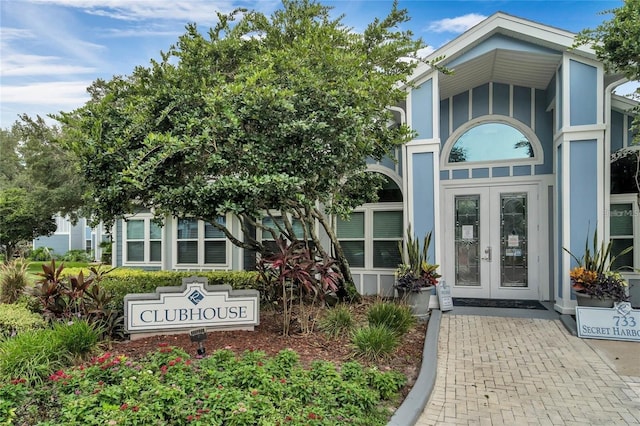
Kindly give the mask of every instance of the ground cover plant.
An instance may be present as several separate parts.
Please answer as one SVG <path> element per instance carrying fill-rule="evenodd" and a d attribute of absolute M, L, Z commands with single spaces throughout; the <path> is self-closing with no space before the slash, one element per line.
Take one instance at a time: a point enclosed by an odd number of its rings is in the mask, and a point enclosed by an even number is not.
<path fill-rule="evenodd" d="M 316 425 L 352 424 L 373 425 L 386 423 L 388 414 L 383 403 L 395 396 L 406 379 L 397 372 L 385 372 L 353 362 L 346 363 L 339 369 L 325 361 L 315 361 L 307 370 L 300 365 L 298 355 L 290 350 L 283 350 L 273 357 L 267 357 L 263 351 L 248 351 L 239 356 L 229 350 L 220 350 L 203 359 L 193 359 L 182 349 L 161 345 L 157 350 L 138 361 L 106 353 L 87 364 L 54 372 L 40 389 L 28 391 L 25 383 L 18 380 L 0 388 L 1 399 L 12 402 L 3 414 L 33 424 L 102 425 L 130 424 L 161 425 L 169 424 L 238 425 L 311 424 Z M 52 407 L 44 395 L 55 395 L 58 403 Z"/>
<path fill-rule="evenodd" d="M 407 307 L 366 297 L 360 303 L 342 304 L 330 308 L 324 299 L 325 288 L 318 284 L 318 293 L 295 291 L 303 282 L 286 274 L 287 268 L 277 270 L 287 279 L 265 282 L 257 279 L 261 274 L 237 273 L 233 286 L 261 286 L 275 290 L 287 287 L 287 333 L 283 332 L 284 300 L 275 298 L 263 306 L 260 325 L 253 331 L 222 331 L 208 333 L 206 348 L 210 355 L 200 359 L 190 359 L 198 352 L 187 335 L 160 336 L 137 340 L 114 340 L 112 330 L 104 320 L 116 285 L 141 278 L 126 271 L 90 267 L 88 271 L 68 269 L 53 261 L 43 264 L 36 283 L 17 305 L 3 304 L 9 314 L 17 310 L 24 314 L 19 321 L 6 321 L 5 336 L 0 342 L 0 418 L 8 424 L 184 424 L 360 424 L 367 425 L 384 424 L 416 378 L 420 362 L 425 330 L 422 323 L 414 327 Z M 287 364 L 276 367 L 282 374 L 274 377 L 286 388 L 273 390 L 261 368 L 272 363 L 274 359 Z M 169 284 L 181 282 L 180 274 L 163 272 L 156 279 Z M 240 362 L 240 367 L 226 366 L 219 352 Z M 205 406 L 201 394 L 218 395 L 220 400 Z M 210 282 L 229 279 L 232 275 L 219 276 L 207 273 Z M 34 307 L 41 322 L 31 323 L 31 312 L 27 307 Z M 179 365 L 174 376 L 165 384 L 167 370 Z M 89 354 L 99 354 L 91 363 L 83 363 Z M 96 352 L 99 345 L 110 350 L 105 355 Z M 321 259 L 309 265 L 332 266 Z M 321 277 L 335 277 L 334 273 L 319 273 Z M 376 334 L 366 334 L 375 326 Z M 174 357 L 165 359 L 170 351 Z M 212 388 L 215 383 L 224 388 Z"/>
<path fill-rule="evenodd" d="M 196 346 L 187 335 L 156 336 L 132 341 L 110 342 L 107 353 L 100 352 L 88 363 L 75 362 L 70 355 L 60 358 L 67 350 L 40 348 L 49 338 L 35 337 L 30 333 L 20 333 L 12 342 L 25 335 L 22 346 L 34 347 L 23 355 L 27 358 L 14 359 L 13 365 L 23 365 L 25 359 L 32 359 L 27 364 L 34 369 L 32 373 L 5 374 L 0 380 L 0 417 L 12 424 L 177 424 L 279 424 L 384 424 L 412 385 L 420 365 L 425 326 L 422 322 L 398 339 L 402 342 L 391 355 L 373 360 L 356 356 L 351 333 L 312 332 L 286 336 L 281 333 L 281 314 L 273 310 L 261 312 L 261 324 L 253 331 L 225 331 L 208 333 L 206 358 L 196 359 Z M 323 308 L 322 319 L 331 317 L 339 310 L 341 317 L 350 315 L 353 329 L 360 329 L 368 324 L 368 311 L 378 302 L 366 299 L 362 304 L 339 305 L 336 310 Z M 76 334 L 84 333 L 85 328 L 79 327 Z M 301 400 L 294 399 L 290 394 L 300 395 Z M 86 349 L 75 344 L 71 349 Z"/>

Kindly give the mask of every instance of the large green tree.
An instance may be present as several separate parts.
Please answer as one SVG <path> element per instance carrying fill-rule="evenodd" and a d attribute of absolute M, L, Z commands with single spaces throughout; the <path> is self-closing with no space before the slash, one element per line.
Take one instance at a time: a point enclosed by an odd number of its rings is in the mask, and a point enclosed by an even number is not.
<path fill-rule="evenodd" d="M 620 7 L 604 13 L 614 14 L 612 18 L 593 29 L 586 29 L 580 32 L 576 39 L 576 44 L 583 44 L 590 43 L 595 51 L 598 58 L 604 63 L 607 70 L 621 74 L 630 81 L 640 82 L 640 0 L 624 0 L 624 4 Z M 632 150 L 623 150 L 612 154 L 611 158 L 612 164 L 611 170 L 612 193 L 630 192 L 634 186 L 640 197 L 640 155 L 638 151 Z M 640 103 L 630 112 L 634 114 L 633 124 L 632 128 L 635 132 L 634 143 L 640 143 Z M 633 97 L 640 102 L 640 84 L 636 89 Z"/>
<path fill-rule="evenodd" d="M 0 129 L 0 246 L 7 254 L 5 260 L 10 259 L 16 248 L 22 243 L 28 243 L 35 237 L 48 235 L 56 230 L 53 216 L 58 213 L 67 214 L 75 218 L 83 204 L 82 200 L 85 190 L 78 163 L 72 153 L 66 150 L 59 144 L 64 135 L 60 128 L 47 125 L 41 117 L 32 118 L 23 114 L 10 129 Z"/>
<path fill-rule="evenodd" d="M 190 216 L 205 220 L 222 230 L 235 245 L 260 252 L 266 250 L 249 228 L 262 226 L 258 218 L 265 214 L 296 219 L 304 225 L 305 236 L 294 236 L 290 221 L 284 220 L 280 232 L 291 240 L 314 240 L 322 255 L 316 223 L 329 235 L 347 281 L 351 281 L 347 263 L 329 220 L 331 214 L 347 214 L 353 207 L 374 199 L 380 181 L 373 173 L 365 173 L 367 158 L 381 159 L 411 137 L 406 126 L 388 126 L 392 116 L 388 107 L 399 103 L 406 95 L 401 86 L 416 65 L 415 52 L 423 45 L 400 27 L 409 17 L 394 4 L 387 18 L 373 21 L 362 34 L 355 32 L 330 15 L 330 8 L 313 1 L 287 1 L 269 17 L 254 11 L 237 11 L 230 15 L 218 15 L 219 23 L 204 36 L 195 25 L 188 25 L 185 34 L 157 61 L 136 68 L 129 76 L 97 81 L 90 88 L 91 99 L 85 106 L 58 118 L 74 133 L 69 147 L 80 157 L 85 175 L 92 185 L 97 216 L 108 222 L 142 207 L 151 209 L 158 215 Z M 243 226 L 244 238 L 237 238 L 214 219 L 229 212 L 239 217 Z"/>
<path fill-rule="evenodd" d="M 592 29 L 586 29 L 580 32 L 576 39 L 576 44 L 591 44 L 597 56 L 605 65 L 608 70 L 616 73 L 620 73 L 630 81 L 640 82 L 640 0 L 624 0 L 624 4 L 620 7 L 606 12 L 614 15 L 611 19 Z M 633 111 L 635 115 L 634 126 L 636 133 L 635 142 L 640 141 L 640 106 L 636 106 Z M 640 101 L 640 86 L 635 91 L 634 98 Z"/>
<path fill-rule="evenodd" d="M 27 242 L 36 237 L 53 233 L 57 227 L 53 216 L 53 212 L 44 210 L 38 204 L 38 200 L 34 197 L 24 188 L 9 188 L 0 190 L 0 243 L 5 255 L 5 262 L 11 259 L 16 250 L 21 243 Z"/>

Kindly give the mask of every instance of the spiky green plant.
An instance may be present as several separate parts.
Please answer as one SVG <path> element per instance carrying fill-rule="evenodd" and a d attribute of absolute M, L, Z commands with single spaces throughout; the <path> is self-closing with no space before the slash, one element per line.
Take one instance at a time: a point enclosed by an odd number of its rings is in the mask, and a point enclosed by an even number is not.
<path fill-rule="evenodd" d="M 610 265 L 614 264 L 616 259 L 630 252 L 633 248 L 633 246 L 628 247 L 616 255 L 612 256 L 611 252 L 613 241 L 609 240 L 607 244 L 603 241 L 599 243 L 597 230 L 594 232 L 592 244 L 590 247 L 588 236 L 585 241 L 584 254 L 579 258 L 566 248 L 562 247 L 576 262 L 578 267 L 582 267 L 586 270 L 595 272 L 598 274 L 602 274 L 610 269 Z"/>
<path fill-rule="evenodd" d="M 326 311 L 324 317 L 320 319 L 319 325 L 321 330 L 329 335 L 334 337 L 351 333 L 355 324 L 355 321 L 353 315 L 348 307 L 344 305 L 339 305 Z"/>
<path fill-rule="evenodd" d="M 355 355 L 370 360 L 375 361 L 388 356 L 395 350 L 399 343 L 397 335 L 387 327 L 382 325 L 377 325 L 359 329 L 353 334 L 352 341 L 355 348 Z"/>
<path fill-rule="evenodd" d="M 28 263 L 23 259 L 15 259 L 5 264 L 0 264 L 0 303 L 15 303 L 23 293 L 28 283 L 27 276 Z"/>
<path fill-rule="evenodd" d="M 398 336 L 400 336 L 408 332 L 415 323 L 415 319 L 412 314 L 411 310 L 408 306 L 385 302 L 377 302 L 368 309 L 367 318 L 370 326 L 385 326 Z"/>

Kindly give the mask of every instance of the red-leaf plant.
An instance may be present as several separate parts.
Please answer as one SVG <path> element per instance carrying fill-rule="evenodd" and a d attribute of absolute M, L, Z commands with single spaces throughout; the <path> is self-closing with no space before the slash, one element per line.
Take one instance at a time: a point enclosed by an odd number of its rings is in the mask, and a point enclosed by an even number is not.
<path fill-rule="evenodd" d="M 305 300 L 311 300 L 308 311 L 312 311 L 315 303 L 318 299 L 322 301 L 327 293 L 337 291 L 342 276 L 334 259 L 318 256 L 302 241 L 291 242 L 282 236 L 275 239 L 276 251 L 271 255 L 262 257 L 259 262 L 257 268 L 266 284 L 273 283 L 281 289 L 283 312 L 283 335 L 289 335 L 293 304 L 297 296 L 299 307 L 299 313 L 298 318 L 303 332 L 311 332 L 315 321 L 315 316 L 308 314 Z"/>

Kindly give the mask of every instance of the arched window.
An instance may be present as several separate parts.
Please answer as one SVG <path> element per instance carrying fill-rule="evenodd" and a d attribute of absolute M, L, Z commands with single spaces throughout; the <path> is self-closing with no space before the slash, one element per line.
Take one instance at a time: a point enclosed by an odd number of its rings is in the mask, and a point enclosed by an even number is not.
<path fill-rule="evenodd" d="M 337 235 L 343 249 L 351 267 L 368 269 L 377 268 L 395 269 L 401 261 L 398 243 L 402 241 L 404 228 L 403 221 L 402 192 L 398 184 L 385 174 L 385 183 L 378 192 L 378 202 L 364 205 L 356 209 L 347 220 L 337 219 Z"/>
<path fill-rule="evenodd" d="M 519 160 L 533 158 L 535 154 L 533 146 L 527 137 L 521 131 L 510 125 L 498 122 L 481 123 L 469 129 L 456 140 L 449 153 L 448 163 L 481 162 L 509 160 Z"/>

